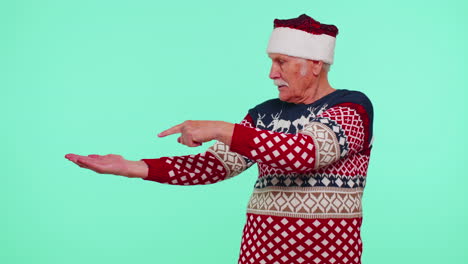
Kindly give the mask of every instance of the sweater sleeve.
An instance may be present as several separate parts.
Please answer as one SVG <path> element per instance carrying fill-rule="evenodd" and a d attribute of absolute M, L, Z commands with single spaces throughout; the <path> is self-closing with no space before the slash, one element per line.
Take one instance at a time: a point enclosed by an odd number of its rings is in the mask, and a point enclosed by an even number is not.
<path fill-rule="evenodd" d="M 313 117 L 304 128 L 296 134 L 291 134 L 275 132 L 242 126 L 235 125 L 231 146 L 231 150 L 247 157 L 257 162 L 266 164 L 270 166 L 292 172 L 302 172 L 319 169 L 337 161 L 338 160 L 352 154 L 369 149 L 369 123 L 368 116 L 365 110 L 361 105 L 353 103 L 343 103 L 330 108 L 314 118 Z"/>
<path fill-rule="evenodd" d="M 234 177 L 253 165 L 253 161 L 237 153 L 231 151 L 229 146 L 223 143 L 218 141 L 205 152 L 200 154 L 192 155 L 165 157 L 154 159 L 140 159 L 148 165 L 148 175 L 144 180 L 154 181 L 174 185 L 195 185 L 210 184 Z M 253 128 L 253 122 L 251 116 L 247 115 L 238 126 Z"/>

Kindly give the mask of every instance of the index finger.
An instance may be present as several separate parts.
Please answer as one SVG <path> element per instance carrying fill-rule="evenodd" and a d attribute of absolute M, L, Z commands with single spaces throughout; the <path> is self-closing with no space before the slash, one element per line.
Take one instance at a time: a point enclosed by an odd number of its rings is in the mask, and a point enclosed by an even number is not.
<path fill-rule="evenodd" d="M 159 133 L 158 136 L 159 137 L 163 137 L 174 134 L 179 133 L 181 133 L 182 123 L 177 125 L 176 125 L 164 131 Z"/>

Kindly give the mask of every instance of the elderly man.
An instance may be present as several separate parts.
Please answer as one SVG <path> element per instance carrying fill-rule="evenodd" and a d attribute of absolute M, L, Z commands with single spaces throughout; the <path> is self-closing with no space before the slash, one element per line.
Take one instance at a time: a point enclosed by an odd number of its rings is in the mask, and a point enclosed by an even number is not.
<path fill-rule="evenodd" d="M 252 108 L 238 125 L 220 121 L 187 121 L 159 133 L 160 137 L 179 133 L 178 142 L 191 147 L 195 147 L 212 140 L 218 141 L 202 154 L 129 161 L 118 155 L 95 155 L 83 156 L 68 154 L 66 158 L 85 168 L 101 173 L 113 174 L 170 184 L 183 185 L 210 184 L 231 178 L 257 163 L 260 172 L 247 208 L 247 221 L 244 228 L 238 263 L 360 263 L 362 248 L 360 233 L 362 218 L 361 202 L 371 149 L 373 111 L 371 103 L 363 93 L 331 88 L 327 77 L 329 68 L 333 61 L 335 41 L 338 30 L 334 25 L 321 24 L 305 14 L 293 19 L 274 21 L 274 29 L 267 48 L 268 55 L 272 61 L 270 77 L 278 87 L 279 99 L 269 100 Z"/>

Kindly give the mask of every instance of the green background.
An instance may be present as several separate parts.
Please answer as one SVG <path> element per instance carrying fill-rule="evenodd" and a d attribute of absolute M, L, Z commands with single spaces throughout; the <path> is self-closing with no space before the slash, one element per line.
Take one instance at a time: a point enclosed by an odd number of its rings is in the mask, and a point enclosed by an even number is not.
<path fill-rule="evenodd" d="M 66 153 L 89 154 L 120 154 L 131 160 L 202 152 L 209 146 L 190 148 L 177 144 L 175 136 L 159 140 L 157 133 L 186 119 L 240 121 L 248 109 L 263 101 L 277 96 L 277 89 L 268 78 L 270 63 L 265 51 L 274 18 L 291 18 L 306 13 L 324 23 L 335 24 L 339 29 L 334 64 L 329 75 L 332 87 L 363 91 L 372 99 L 375 111 L 375 140 L 364 198 L 363 263 L 468 263 L 467 153 L 466 125 L 467 121 L 467 42 L 468 9 L 465 1 L 246 1 L 167 1 L 163 3 L 148 0 L 106 1 L 13 0 L 0 2 L 0 84 L 1 142 L 0 155 L 2 168 L 0 188 L 0 263 L 236 263 L 245 216 L 245 209 L 257 175 L 256 166 L 233 179 L 210 186 L 179 187 L 109 175 L 101 175 L 78 167 L 63 157 Z"/>

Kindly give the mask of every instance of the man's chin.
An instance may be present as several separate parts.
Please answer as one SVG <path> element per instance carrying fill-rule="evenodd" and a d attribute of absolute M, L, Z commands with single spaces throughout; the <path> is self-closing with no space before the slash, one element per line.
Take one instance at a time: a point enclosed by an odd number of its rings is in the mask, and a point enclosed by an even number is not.
<path fill-rule="evenodd" d="M 282 101 L 287 102 L 287 100 L 290 98 L 281 92 L 279 92 L 278 98 Z"/>

